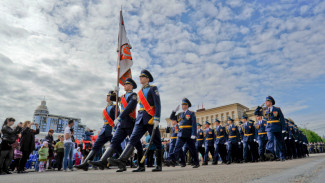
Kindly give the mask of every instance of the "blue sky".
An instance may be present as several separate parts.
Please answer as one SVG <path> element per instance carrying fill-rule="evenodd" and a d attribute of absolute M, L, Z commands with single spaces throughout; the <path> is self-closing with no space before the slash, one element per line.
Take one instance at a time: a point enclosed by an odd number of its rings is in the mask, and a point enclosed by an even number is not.
<path fill-rule="evenodd" d="M 102 125 L 101 112 L 105 104 L 106 92 L 116 84 L 116 49 L 120 6 L 123 5 L 123 13 L 129 40 L 133 47 L 131 51 L 134 60 L 133 75 L 138 83 L 137 74 L 144 68 L 149 69 L 155 77 L 155 84 L 159 87 L 162 104 L 162 119 L 166 118 L 183 97 L 188 97 L 195 107 L 202 104 L 207 108 L 239 102 L 249 107 L 260 105 L 267 95 L 272 95 L 287 117 L 291 117 L 300 125 L 308 123 L 307 127 L 325 135 L 324 111 L 325 71 L 325 2 L 320 0 L 308 1 L 244 1 L 240 0 L 226 1 L 183 1 L 177 0 L 145 1 L 71 1 L 67 0 L 57 1 L 53 0 L 43 1 L 29 0 L 18 2 L 6 0 L 0 2 L 0 68 L 2 77 L 1 84 L 0 108 L 2 112 L 0 117 L 13 116 L 22 121 L 32 118 L 33 111 L 39 104 L 44 95 L 51 113 L 80 117 L 84 123 L 93 128 L 98 128 Z"/>

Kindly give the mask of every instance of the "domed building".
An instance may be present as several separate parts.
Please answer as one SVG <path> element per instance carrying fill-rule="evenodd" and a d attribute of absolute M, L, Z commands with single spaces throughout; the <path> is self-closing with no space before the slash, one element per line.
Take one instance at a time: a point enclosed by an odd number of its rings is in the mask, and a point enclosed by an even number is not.
<path fill-rule="evenodd" d="M 39 124 L 40 132 L 47 132 L 50 130 L 48 129 L 53 129 L 55 133 L 62 134 L 64 133 L 64 130 L 67 125 L 69 120 L 74 120 L 74 135 L 76 139 L 82 139 L 82 135 L 84 134 L 86 127 L 86 125 L 82 125 L 81 123 L 81 119 L 79 118 L 70 117 L 58 115 L 50 114 L 48 109 L 46 105 L 46 100 L 42 100 L 40 106 L 38 106 L 34 112 L 34 116 L 33 118 L 35 123 Z"/>

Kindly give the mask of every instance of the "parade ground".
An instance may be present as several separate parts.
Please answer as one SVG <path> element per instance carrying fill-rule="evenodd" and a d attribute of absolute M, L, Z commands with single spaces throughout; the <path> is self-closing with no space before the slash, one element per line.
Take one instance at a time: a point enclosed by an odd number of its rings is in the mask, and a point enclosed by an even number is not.
<path fill-rule="evenodd" d="M 280 183 L 293 182 L 297 183 L 308 182 L 320 183 L 325 181 L 325 153 L 320 154 L 312 154 L 310 157 L 302 159 L 290 160 L 283 162 L 271 162 L 249 163 L 213 166 L 215 165 L 202 166 L 197 169 L 194 169 L 189 166 L 184 168 L 178 167 L 163 167 L 163 171 L 158 173 L 150 172 L 151 168 L 142 173 L 132 173 L 130 167 L 127 172 L 120 173 L 116 173 L 114 168 L 102 171 L 98 170 L 90 170 L 86 172 L 81 170 L 70 172 L 72 171 L 65 172 L 49 171 L 42 173 L 31 172 L 23 175 L 19 174 L 8 175 L 0 176 L 0 180 L 7 183 L 14 182 L 35 183 L 42 182 L 51 183 L 62 182 L 66 183 L 107 182 L 138 182 L 136 183 L 145 182 L 151 183 L 156 182 L 179 182 L 229 182 L 233 183 L 250 182 L 273 182 Z"/>

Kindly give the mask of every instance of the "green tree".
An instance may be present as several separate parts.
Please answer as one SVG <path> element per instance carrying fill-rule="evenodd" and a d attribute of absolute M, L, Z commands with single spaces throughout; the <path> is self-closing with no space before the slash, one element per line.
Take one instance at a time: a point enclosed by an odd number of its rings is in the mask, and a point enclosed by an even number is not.
<path fill-rule="evenodd" d="M 305 136 L 306 134 L 306 136 L 308 140 L 308 142 L 325 142 L 325 140 L 315 132 L 313 131 L 312 130 L 299 128 L 302 132 Z"/>

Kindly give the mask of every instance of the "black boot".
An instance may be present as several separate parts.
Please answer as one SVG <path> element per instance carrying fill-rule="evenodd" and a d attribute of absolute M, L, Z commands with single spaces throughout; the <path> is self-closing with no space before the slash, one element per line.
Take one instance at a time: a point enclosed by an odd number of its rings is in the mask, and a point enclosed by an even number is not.
<path fill-rule="evenodd" d="M 106 160 L 110 163 L 108 164 L 117 164 L 119 168 L 120 169 L 115 172 L 121 172 L 126 171 L 126 164 L 129 158 L 132 154 L 134 149 L 134 146 L 130 144 L 128 144 L 120 156 L 117 160 L 115 160 L 112 158 L 108 158 L 108 160 Z"/>
<path fill-rule="evenodd" d="M 132 171 L 133 172 L 144 172 L 145 170 L 145 166 L 144 162 L 142 163 L 141 164 L 141 160 L 143 156 L 143 152 L 141 151 L 140 153 L 138 150 L 137 157 L 137 161 L 138 165 L 137 169 Z"/>
<path fill-rule="evenodd" d="M 115 151 L 112 147 L 108 147 L 104 153 L 99 161 L 91 161 L 88 163 L 94 167 L 98 167 L 100 170 L 104 170 L 107 166 L 108 163 L 107 160 L 109 157 L 112 157 Z"/>
<path fill-rule="evenodd" d="M 162 171 L 162 150 L 156 150 L 156 154 L 155 152 L 156 158 L 156 166 L 153 170 L 152 168 L 152 172 L 157 172 Z"/>
<path fill-rule="evenodd" d="M 73 166 L 78 169 L 83 169 L 84 171 L 88 171 L 89 165 L 88 160 L 92 159 L 95 155 L 95 153 L 92 149 L 87 156 L 82 163 L 83 164 Z"/>

